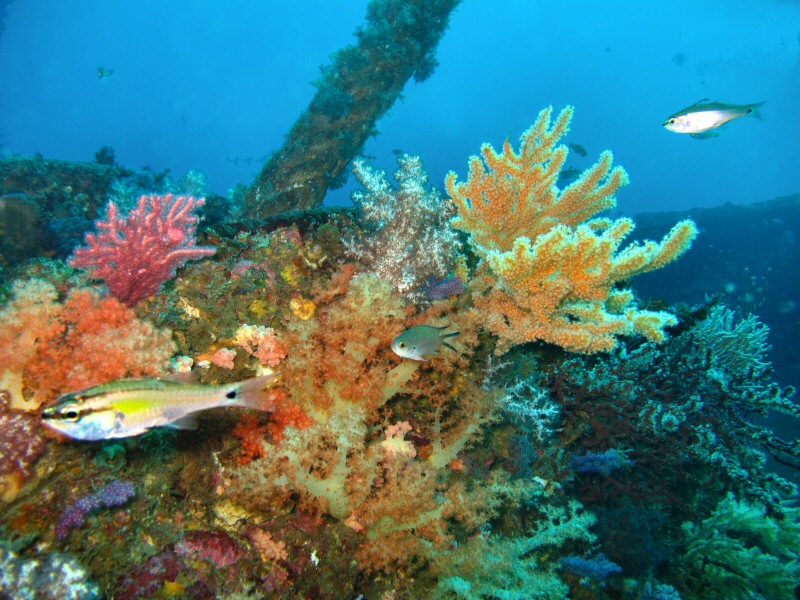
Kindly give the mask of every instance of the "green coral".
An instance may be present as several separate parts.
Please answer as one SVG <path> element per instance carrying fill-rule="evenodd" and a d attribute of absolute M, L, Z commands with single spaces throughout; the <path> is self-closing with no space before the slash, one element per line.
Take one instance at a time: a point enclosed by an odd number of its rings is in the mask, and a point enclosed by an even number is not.
<path fill-rule="evenodd" d="M 800 576 L 800 509 L 788 508 L 780 518 L 768 514 L 764 505 L 737 501 L 730 492 L 718 505 L 713 513 L 699 525 L 688 522 L 681 526 L 686 537 L 687 549 L 684 559 L 688 577 L 687 581 L 695 598 L 712 598 L 748 599 L 757 594 L 776 600 L 793 600 Z"/>
<path fill-rule="evenodd" d="M 551 560 L 553 551 L 577 544 L 590 545 L 595 543 L 596 537 L 590 530 L 596 520 L 594 514 L 585 510 L 577 500 L 571 500 L 567 506 L 546 503 L 539 506 L 543 517 L 530 536 L 510 538 L 491 534 L 475 536 L 452 550 L 438 554 L 432 561 L 433 570 L 439 577 L 437 598 L 462 598 L 468 600 L 484 600 L 489 599 L 518 600 L 564 598 L 569 596 L 569 587 L 562 580 L 557 572 L 558 562 Z"/>

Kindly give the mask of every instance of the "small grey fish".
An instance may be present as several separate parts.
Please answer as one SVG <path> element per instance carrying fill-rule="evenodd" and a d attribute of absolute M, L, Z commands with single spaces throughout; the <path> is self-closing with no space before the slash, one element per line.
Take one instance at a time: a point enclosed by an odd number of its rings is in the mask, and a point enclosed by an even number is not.
<path fill-rule="evenodd" d="M 707 99 L 703 99 L 663 120 L 663 126 L 670 131 L 677 133 L 689 133 L 693 138 L 702 139 L 719 136 L 720 128 L 730 122 L 741 117 L 752 116 L 760 118 L 758 110 L 766 101 L 741 105 L 718 102 L 711 102 Z"/>
<path fill-rule="evenodd" d="M 583 173 L 583 171 L 575 167 L 571 167 L 560 172 L 557 181 L 556 185 L 561 188 L 566 187 L 578 180 Z"/>
<path fill-rule="evenodd" d="M 136 436 L 144 433 L 152 427 L 164 426 L 180 429 L 196 429 L 196 413 L 207 409 L 228 406 L 248 407 L 273 412 L 276 407 L 274 398 L 266 389 L 277 376 L 273 374 L 226 385 L 206 385 L 155 378 L 125 379 L 98 385 L 76 392 L 62 395 L 55 404 L 45 409 L 42 416 L 42 423 L 51 429 L 78 440 L 93 441 Z"/>
<path fill-rule="evenodd" d="M 438 353 L 441 346 L 445 346 L 454 351 L 458 351 L 444 340 L 459 335 L 460 331 L 443 332 L 448 326 L 437 327 L 428 325 L 421 325 L 410 328 L 394 339 L 391 348 L 399 357 L 420 361 L 430 360 L 430 356 Z"/>
<path fill-rule="evenodd" d="M 586 149 L 582 145 L 575 143 L 568 143 L 568 147 L 578 154 L 578 155 L 582 157 L 586 157 L 588 153 Z"/>

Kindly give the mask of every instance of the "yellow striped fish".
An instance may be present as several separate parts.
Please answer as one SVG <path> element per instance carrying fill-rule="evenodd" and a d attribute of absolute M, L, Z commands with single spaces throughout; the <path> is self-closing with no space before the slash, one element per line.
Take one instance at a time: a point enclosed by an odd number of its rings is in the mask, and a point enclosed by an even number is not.
<path fill-rule="evenodd" d="M 43 411 L 42 422 L 48 428 L 77 440 L 93 441 L 136 436 L 144 433 L 151 428 L 162 426 L 178 429 L 195 429 L 197 412 L 218 407 L 235 406 L 274 411 L 276 407 L 274 398 L 266 389 L 278 376 L 271 374 L 236 383 L 223 385 L 205 385 L 158 378 L 124 379 L 103 384 L 63 395 L 54 404 Z"/>

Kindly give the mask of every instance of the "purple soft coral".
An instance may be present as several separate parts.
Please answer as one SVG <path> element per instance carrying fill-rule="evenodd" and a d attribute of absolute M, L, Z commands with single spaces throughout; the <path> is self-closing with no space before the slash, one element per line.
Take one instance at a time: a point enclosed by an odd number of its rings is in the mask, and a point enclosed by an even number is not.
<path fill-rule="evenodd" d="M 598 580 L 604 579 L 611 575 L 622 573 L 622 569 L 620 566 L 606 558 L 605 554 L 601 553 L 595 557 L 590 559 L 578 556 L 573 556 L 562 558 L 560 562 L 563 568 L 580 577 L 586 577 Z"/>
<path fill-rule="evenodd" d="M 115 480 L 94 493 L 82 496 L 66 509 L 56 527 L 56 538 L 62 540 L 67 537 L 71 529 L 80 527 L 84 524 L 87 515 L 97 509 L 122 506 L 128 502 L 135 494 L 133 483 Z"/>

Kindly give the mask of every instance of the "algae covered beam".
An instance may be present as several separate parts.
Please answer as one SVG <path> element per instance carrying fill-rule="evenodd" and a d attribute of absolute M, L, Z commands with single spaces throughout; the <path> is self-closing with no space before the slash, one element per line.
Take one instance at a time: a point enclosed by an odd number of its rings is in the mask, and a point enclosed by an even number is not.
<path fill-rule="evenodd" d="M 271 155 L 246 196 L 243 217 L 260 218 L 286 210 L 311 208 L 321 205 L 328 189 L 336 188 L 344 182 L 346 165 L 361 151 L 367 139 L 376 133 L 375 123 L 398 99 L 407 80 L 424 81 L 436 67 L 435 49 L 447 26 L 450 15 L 461 0 L 373 0 L 368 6 L 365 25 L 356 30 L 357 43 L 336 52 L 316 83 L 317 91 L 309 106 L 290 130 L 283 147 Z"/>

